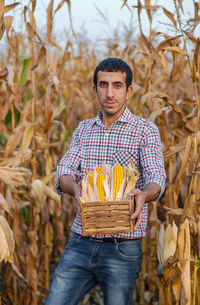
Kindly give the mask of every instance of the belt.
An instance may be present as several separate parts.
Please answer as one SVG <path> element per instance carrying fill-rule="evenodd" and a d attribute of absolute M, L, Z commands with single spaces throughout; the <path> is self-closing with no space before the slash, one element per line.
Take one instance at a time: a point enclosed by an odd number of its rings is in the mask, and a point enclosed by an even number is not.
<path fill-rule="evenodd" d="M 134 239 L 122 238 L 115 237 L 107 238 L 103 238 L 89 237 L 85 237 L 88 238 L 93 241 L 98 242 L 114 242 L 114 243 L 118 242 L 122 242 L 132 240 Z"/>

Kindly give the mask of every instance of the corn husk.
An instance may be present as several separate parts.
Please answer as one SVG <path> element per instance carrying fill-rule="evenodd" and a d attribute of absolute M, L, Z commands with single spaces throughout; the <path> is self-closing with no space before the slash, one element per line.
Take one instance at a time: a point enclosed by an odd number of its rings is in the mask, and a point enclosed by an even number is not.
<path fill-rule="evenodd" d="M 15 248 L 15 243 L 12 230 L 11 229 L 8 223 L 4 217 L 0 215 L 0 262 L 2 262 L 4 260 L 6 263 L 7 261 L 11 263 L 13 262 L 13 256 Z"/>
<path fill-rule="evenodd" d="M 112 168 L 104 162 L 101 167 L 95 167 L 93 172 L 87 172 L 85 176 L 82 181 L 82 185 L 81 202 L 89 202 L 100 201 L 99 195 L 97 187 L 97 179 L 98 175 L 104 175 L 105 179 L 103 181 L 103 185 L 105 193 L 105 200 L 109 201 L 113 200 L 113 172 L 116 166 L 119 166 L 119 164 L 115 164 Z M 128 192 L 135 188 L 136 183 L 139 178 L 139 174 L 134 165 L 132 161 L 122 169 L 124 173 L 122 178 L 119 182 L 119 189 L 116 195 L 116 200 L 129 199 Z M 89 181 L 92 173 L 93 180 L 92 187 Z"/>

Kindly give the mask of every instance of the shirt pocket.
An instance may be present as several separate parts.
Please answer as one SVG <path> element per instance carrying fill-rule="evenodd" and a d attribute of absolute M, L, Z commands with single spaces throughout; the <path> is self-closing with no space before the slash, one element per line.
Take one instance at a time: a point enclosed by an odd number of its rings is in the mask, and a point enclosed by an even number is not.
<path fill-rule="evenodd" d="M 122 166 L 126 166 L 131 161 L 133 161 L 136 167 L 136 169 L 139 165 L 139 153 L 138 155 L 137 151 L 131 151 L 129 150 L 125 151 L 119 150 L 115 152 L 113 156 L 113 164 L 118 164 Z"/>

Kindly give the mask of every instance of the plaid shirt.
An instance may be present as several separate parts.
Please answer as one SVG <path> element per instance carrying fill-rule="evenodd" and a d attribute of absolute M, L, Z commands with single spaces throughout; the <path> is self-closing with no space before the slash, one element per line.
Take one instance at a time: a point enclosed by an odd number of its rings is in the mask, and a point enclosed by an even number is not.
<path fill-rule="evenodd" d="M 143 190 L 147 184 L 152 182 L 158 184 L 161 188 L 160 197 L 163 192 L 165 185 L 165 172 L 162 151 L 162 146 L 158 129 L 152 122 L 132 114 L 127 107 L 122 115 L 107 129 L 102 122 L 102 113 L 100 111 L 95 118 L 80 122 L 74 133 L 69 149 L 58 164 L 56 176 L 56 187 L 59 194 L 63 193 L 59 187 L 59 178 L 63 175 L 71 175 L 76 179 L 78 177 L 83 178 L 87 171 L 92 171 L 97 166 L 101 166 L 103 161 L 112 166 L 116 163 L 125 166 L 132 160 L 140 174 L 140 177 L 136 185 L 136 188 Z M 142 221 L 136 232 L 132 233 L 96 235 L 99 237 L 111 237 L 111 236 L 127 238 L 138 238 L 145 236 L 147 223 L 148 211 L 148 206 L 145 202 L 142 213 Z M 72 231 L 81 234 L 81 220 L 79 215 L 77 215 L 72 226 Z"/>

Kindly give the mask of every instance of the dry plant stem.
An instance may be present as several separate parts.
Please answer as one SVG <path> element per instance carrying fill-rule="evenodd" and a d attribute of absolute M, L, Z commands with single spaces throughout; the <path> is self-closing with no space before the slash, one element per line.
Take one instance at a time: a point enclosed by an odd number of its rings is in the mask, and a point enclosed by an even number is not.
<path fill-rule="evenodd" d="M 32 169 L 32 181 L 34 181 L 35 180 L 37 175 L 36 162 L 36 151 L 35 132 L 35 94 L 36 90 L 35 77 L 34 71 L 31 71 L 31 79 L 32 93 L 32 97 L 31 101 L 32 105 L 32 123 L 33 129 L 32 148 L 32 154 L 33 158 L 32 163 L 33 168 Z M 34 25 L 34 10 L 33 3 L 32 1 L 32 6 L 31 23 L 32 35 L 30 39 L 31 41 L 31 53 L 32 63 L 32 67 L 34 67 L 34 55 L 35 57 L 34 51 L 35 39 L 35 35 L 33 30 L 34 28 L 33 23 Z M 37 278 L 36 280 L 34 276 L 33 283 L 33 304 L 36 305 L 38 304 L 37 295 Z M 33 229 L 37 231 L 37 228 L 35 228 Z M 35 258 L 35 262 L 37 259 L 38 258 Z"/>
<path fill-rule="evenodd" d="M 174 202 L 178 200 L 175 200 L 174 195 L 175 195 L 174 188 L 173 179 L 174 174 L 174 170 L 175 160 L 176 162 L 175 156 L 172 156 L 172 157 L 169 162 L 169 171 L 168 175 L 169 179 L 169 183 L 168 198 L 169 198 L 167 204 L 167 206 L 171 208 L 175 207 Z M 172 139 L 172 145 L 174 145 L 174 136 Z"/>
<path fill-rule="evenodd" d="M 197 274 L 198 266 L 197 268 L 198 259 L 196 254 L 195 257 L 194 267 L 193 280 L 193 296 L 192 305 L 195 305 L 196 303 L 196 288 Z"/>
<path fill-rule="evenodd" d="M 45 259 L 44 257 L 45 265 L 45 288 L 47 292 L 49 288 L 49 241 L 48 222 L 45 226 Z"/>
<path fill-rule="evenodd" d="M 14 294 L 14 300 L 16 305 L 18 305 L 18 299 L 17 284 L 17 280 L 15 276 L 13 278 Z"/>
<path fill-rule="evenodd" d="M 36 116 L 35 109 L 35 96 L 36 88 L 35 77 L 35 73 L 33 69 L 31 72 L 31 77 L 32 93 L 32 97 L 31 101 L 32 105 L 32 123 L 33 129 L 32 148 L 32 158 L 33 156 L 32 164 L 33 168 L 32 169 L 32 180 L 35 180 L 36 178 L 36 156 L 36 150 L 35 131 L 35 114 Z M 31 23 L 32 27 L 31 28 L 32 33 L 31 42 L 31 53 L 32 63 L 32 67 L 34 67 L 34 51 L 35 37 L 33 29 L 33 27 L 34 19 L 33 21 L 34 15 L 34 11 L 32 11 L 31 18 Z M 33 2 L 32 4 L 32 10 L 33 8 Z"/>

